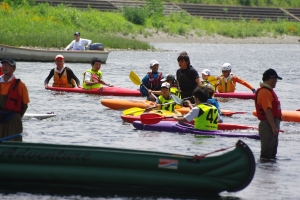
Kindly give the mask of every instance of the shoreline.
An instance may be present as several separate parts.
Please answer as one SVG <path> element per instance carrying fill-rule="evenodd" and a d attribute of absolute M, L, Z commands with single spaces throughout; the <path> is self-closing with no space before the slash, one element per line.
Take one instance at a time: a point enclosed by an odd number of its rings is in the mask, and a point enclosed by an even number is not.
<path fill-rule="evenodd" d="M 167 33 L 159 32 L 158 33 L 154 33 L 150 36 L 146 37 L 145 36 L 141 34 L 137 35 L 134 39 L 144 42 L 151 43 L 190 43 L 213 44 L 300 44 L 300 37 L 298 36 L 293 36 L 285 35 L 274 37 L 258 37 L 236 38 L 231 38 L 218 35 L 208 36 L 202 36 L 200 37 L 195 34 L 191 33 L 191 34 L 185 36 L 179 35 L 171 35 Z"/>

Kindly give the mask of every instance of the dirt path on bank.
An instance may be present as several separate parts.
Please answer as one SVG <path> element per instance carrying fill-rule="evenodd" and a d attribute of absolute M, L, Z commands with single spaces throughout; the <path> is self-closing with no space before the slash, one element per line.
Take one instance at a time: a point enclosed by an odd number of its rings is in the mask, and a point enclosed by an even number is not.
<path fill-rule="evenodd" d="M 258 37 L 238 38 L 236 39 L 217 35 L 213 36 L 205 36 L 199 37 L 195 34 L 190 34 L 186 36 L 176 35 L 172 35 L 165 33 L 160 32 L 158 33 L 154 33 L 150 36 L 146 37 L 142 35 L 141 34 L 136 36 L 135 39 L 149 43 L 191 43 L 214 44 L 300 44 L 300 37 L 298 36 L 290 36 L 286 35 L 275 37 L 277 38 L 271 37 Z"/>

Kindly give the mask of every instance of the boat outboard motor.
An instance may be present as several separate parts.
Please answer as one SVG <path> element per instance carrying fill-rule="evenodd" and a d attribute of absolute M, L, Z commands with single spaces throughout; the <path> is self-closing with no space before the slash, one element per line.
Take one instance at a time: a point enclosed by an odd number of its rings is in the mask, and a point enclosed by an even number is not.
<path fill-rule="evenodd" d="M 91 43 L 89 50 L 98 50 L 103 51 L 104 49 L 104 47 L 102 43 L 93 43 L 92 45 Z"/>

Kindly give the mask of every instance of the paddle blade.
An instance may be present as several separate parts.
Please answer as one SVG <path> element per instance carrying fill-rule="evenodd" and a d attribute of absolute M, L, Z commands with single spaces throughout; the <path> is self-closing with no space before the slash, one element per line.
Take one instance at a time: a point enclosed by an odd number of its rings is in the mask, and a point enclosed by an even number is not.
<path fill-rule="evenodd" d="M 177 96 L 173 94 L 171 94 L 171 96 L 176 104 L 182 105 L 180 104 L 182 104 L 182 100 Z"/>
<path fill-rule="evenodd" d="M 212 75 L 211 74 L 208 78 L 208 82 L 212 85 L 214 85 L 212 86 L 216 85 L 217 81 L 217 77 Z"/>
<path fill-rule="evenodd" d="M 165 118 L 157 114 L 153 113 L 148 113 L 146 114 L 142 114 L 140 117 L 142 125 L 143 124 L 156 124 L 160 122 L 160 121 L 164 119 Z"/>
<path fill-rule="evenodd" d="M 130 115 L 136 115 L 136 113 L 138 113 L 142 112 L 142 113 L 146 110 L 144 109 L 136 107 L 132 107 L 134 108 L 130 108 L 123 111 L 123 115 L 127 116 Z"/>
<path fill-rule="evenodd" d="M 132 82 L 136 85 L 141 85 L 142 83 L 140 79 L 137 74 L 133 71 L 130 71 L 130 73 L 129 77 Z"/>

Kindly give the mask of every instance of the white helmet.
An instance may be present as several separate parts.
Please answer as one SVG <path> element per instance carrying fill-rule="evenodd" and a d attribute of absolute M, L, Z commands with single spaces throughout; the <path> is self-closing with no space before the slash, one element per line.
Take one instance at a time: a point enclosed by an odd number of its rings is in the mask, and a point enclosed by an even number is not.
<path fill-rule="evenodd" d="M 227 71 L 231 70 L 231 64 L 229 63 L 224 63 L 221 68 L 222 71 Z"/>

